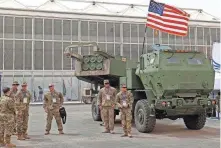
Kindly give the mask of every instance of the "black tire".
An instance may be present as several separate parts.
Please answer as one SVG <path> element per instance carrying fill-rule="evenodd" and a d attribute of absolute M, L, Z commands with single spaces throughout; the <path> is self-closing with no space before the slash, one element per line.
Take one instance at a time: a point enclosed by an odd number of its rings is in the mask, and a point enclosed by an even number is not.
<path fill-rule="evenodd" d="M 140 132 L 145 133 L 149 133 L 153 131 L 155 127 L 156 123 L 156 117 L 154 116 L 150 116 L 151 112 L 151 109 L 150 108 L 147 100 L 139 100 L 136 104 L 134 112 L 134 116 L 136 129 Z"/>
<path fill-rule="evenodd" d="M 205 110 L 203 111 L 198 115 L 189 116 L 185 116 L 183 119 L 185 124 L 188 129 L 195 130 L 199 130 L 203 128 L 206 122 L 206 112 Z"/>
<path fill-rule="evenodd" d="M 100 110 L 99 109 L 97 105 L 97 100 L 95 99 L 93 99 L 91 108 L 92 116 L 93 120 L 96 121 L 102 121 L 101 118 Z"/>
<path fill-rule="evenodd" d="M 209 117 L 212 117 L 212 113 L 207 113 L 208 118 Z"/>

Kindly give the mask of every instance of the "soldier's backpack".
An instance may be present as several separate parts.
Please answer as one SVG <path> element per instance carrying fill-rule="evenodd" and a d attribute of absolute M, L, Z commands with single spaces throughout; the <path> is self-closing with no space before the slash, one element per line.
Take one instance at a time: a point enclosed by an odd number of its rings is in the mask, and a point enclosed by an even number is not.
<path fill-rule="evenodd" d="M 60 114 L 63 124 L 65 124 L 66 123 L 67 115 L 66 111 L 64 107 L 61 107 L 59 110 Z"/>

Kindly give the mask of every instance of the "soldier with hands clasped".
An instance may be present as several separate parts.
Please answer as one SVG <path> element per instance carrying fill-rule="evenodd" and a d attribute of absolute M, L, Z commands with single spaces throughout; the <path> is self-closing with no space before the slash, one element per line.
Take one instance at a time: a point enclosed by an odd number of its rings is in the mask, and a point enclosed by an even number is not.
<path fill-rule="evenodd" d="M 116 89 L 110 86 L 109 81 L 110 80 L 104 80 L 104 86 L 101 90 L 100 88 L 98 99 L 99 103 L 98 102 L 101 112 L 102 116 L 102 120 L 104 123 L 105 131 L 102 133 L 110 133 L 114 134 L 114 113 L 115 103 L 116 93 Z"/>
<path fill-rule="evenodd" d="M 15 102 L 10 96 L 10 88 L 6 87 L 7 88 L 3 88 L 3 92 L 4 94 L 0 99 L 0 147 L 3 146 L 9 147 L 13 147 L 17 146 L 13 144 L 11 142 L 11 136 L 13 133 L 15 125 L 15 120 L 14 118 L 16 113 Z"/>
<path fill-rule="evenodd" d="M 49 92 L 47 92 L 44 96 L 44 100 L 43 107 L 44 109 L 47 114 L 47 120 L 45 136 L 49 134 L 51 129 L 51 125 L 53 117 L 55 118 L 58 128 L 59 134 L 64 134 L 63 132 L 63 128 L 61 120 L 61 118 L 59 110 L 62 106 L 64 101 L 63 96 L 60 92 L 58 92 L 54 89 L 54 85 L 53 84 L 49 84 Z"/>
<path fill-rule="evenodd" d="M 31 138 L 27 136 L 28 123 L 29 117 L 29 106 L 31 99 L 31 94 L 27 89 L 27 83 L 25 82 L 21 85 L 22 87 L 17 96 L 16 100 L 17 116 L 16 114 L 17 128 L 18 140 L 22 140 L 29 139 Z"/>
<path fill-rule="evenodd" d="M 121 121 L 124 132 L 125 133 L 121 136 L 123 137 L 127 136 L 131 138 L 132 137 L 131 133 L 132 119 L 132 109 L 133 99 L 134 101 L 133 96 L 131 92 L 127 91 L 127 88 L 125 84 L 123 84 L 121 88 L 121 91 L 117 94 L 116 98 L 116 102 L 119 108 L 120 108 L 121 116 Z"/>
<path fill-rule="evenodd" d="M 14 81 L 12 85 L 12 87 L 10 91 L 10 96 L 13 100 L 14 99 L 15 102 L 16 98 L 16 97 L 19 91 L 18 90 L 19 83 L 16 81 Z M 16 117 L 14 118 L 15 120 L 15 125 L 13 134 L 16 135 L 17 133 L 17 126 Z"/>

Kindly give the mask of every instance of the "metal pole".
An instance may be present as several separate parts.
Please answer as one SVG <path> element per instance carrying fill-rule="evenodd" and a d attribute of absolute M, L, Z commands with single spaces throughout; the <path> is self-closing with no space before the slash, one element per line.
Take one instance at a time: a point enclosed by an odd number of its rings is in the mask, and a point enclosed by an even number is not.
<path fill-rule="evenodd" d="M 146 38 L 146 34 L 147 26 L 145 28 L 145 33 L 144 37 L 142 50 L 142 55 L 144 52 L 144 47 Z"/>
<path fill-rule="evenodd" d="M 34 37 L 35 33 L 33 32 L 35 31 L 34 28 L 34 21 L 35 23 L 34 18 L 32 18 L 32 53 L 31 51 L 32 55 L 32 59 L 31 57 L 32 63 L 31 70 L 32 68 L 31 75 L 31 88 L 32 96 L 34 96 L 34 85 L 33 87 L 34 83 L 34 71 L 33 73 L 34 69 L 34 60 L 35 62 L 34 55 L 34 48 L 35 44 Z"/>

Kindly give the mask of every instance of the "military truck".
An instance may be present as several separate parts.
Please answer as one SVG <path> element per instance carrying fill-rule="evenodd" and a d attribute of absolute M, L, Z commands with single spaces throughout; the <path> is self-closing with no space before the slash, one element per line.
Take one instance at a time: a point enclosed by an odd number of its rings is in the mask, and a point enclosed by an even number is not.
<path fill-rule="evenodd" d="M 162 119 L 167 118 L 173 120 L 180 118 L 183 118 L 185 126 L 189 129 L 194 130 L 198 130 L 204 127 L 206 120 L 206 110 L 211 106 L 212 102 L 207 97 L 209 93 L 213 90 L 214 82 L 214 71 L 209 59 L 202 53 L 196 51 L 184 50 L 176 50 L 169 48 L 171 47 L 157 44 L 148 49 L 146 53 L 141 55 L 139 61 L 128 60 L 124 57 L 115 57 L 101 50 L 96 43 L 75 43 L 77 44 L 68 46 L 65 51 L 65 55 L 76 59 L 75 64 L 75 76 L 79 79 L 97 85 L 102 85 L 104 79 L 109 79 L 111 85 L 118 89 L 121 84 L 126 84 L 128 89 L 134 94 L 134 101 L 132 111 L 136 128 L 139 132 L 148 133 L 153 131 L 156 123 L 156 119 Z M 72 48 L 80 46 L 93 46 L 94 50 L 94 53 L 90 55 L 81 55 L 74 52 Z M 101 120 L 100 113 L 97 103 L 97 98 L 94 98 L 92 105 L 92 118 L 97 121 Z M 117 116 L 120 112 L 116 106 L 115 112 Z"/>

